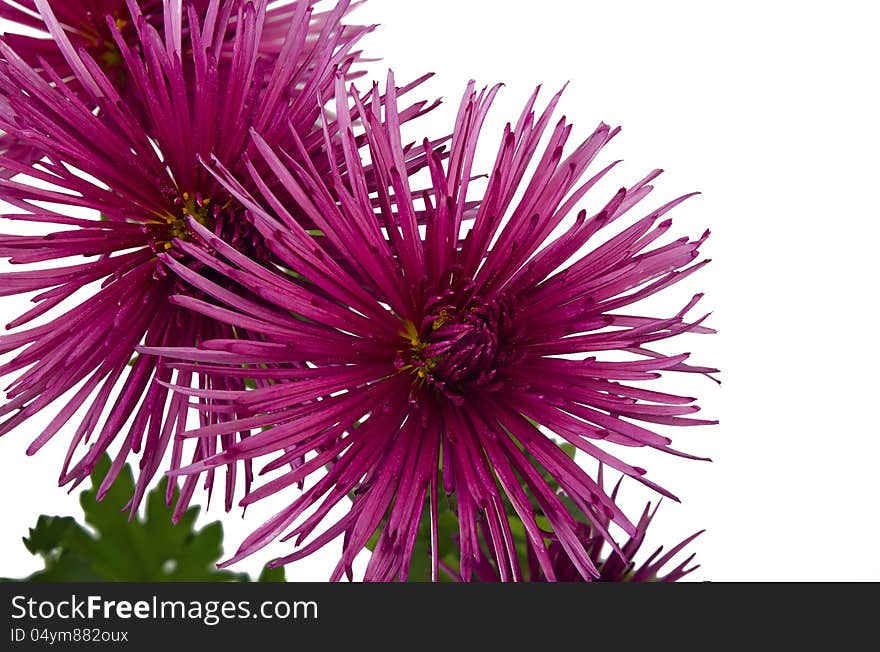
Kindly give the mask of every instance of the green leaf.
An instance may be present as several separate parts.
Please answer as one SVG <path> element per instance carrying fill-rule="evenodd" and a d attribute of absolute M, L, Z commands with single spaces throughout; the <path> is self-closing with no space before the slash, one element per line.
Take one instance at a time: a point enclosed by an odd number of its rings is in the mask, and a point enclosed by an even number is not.
<path fill-rule="evenodd" d="M 558 446 L 574 461 L 577 450 L 575 446 L 569 443 L 562 443 Z"/>
<path fill-rule="evenodd" d="M 33 555 L 40 554 L 47 555 L 53 553 L 57 546 L 57 542 L 66 538 L 75 530 L 82 530 L 72 517 L 57 517 L 42 515 L 38 519 L 37 524 L 29 530 L 29 536 L 23 538 L 24 545 Z"/>
<path fill-rule="evenodd" d="M 271 583 L 286 582 L 285 571 L 284 567 L 271 568 L 266 565 L 262 571 L 257 581 L 263 583 Z"/>
<path fill-rule="evenodd" d="M 217 569 L 216 565 L 222 555 L 223 531 L 221 522 L 213 522 L 200 529 L 194 527 L 199 511 L 198 507 L 189 508 L 176 525 L 172 523 L 173 504 L 177 497 L 176 490 L 170 506 L 166 501 L 167 478 L 146 495 L 144 515 L 131 514 L 127 506 L 136 488 L 130 466 L 124 466 L 102 500 L 97 500 L 98 489 L 112 466 L 105 455 L 96 466 L 91 476 L 92 488 L 81 493 L 80 498 L 86 528 L 72 517 L 40 516 L 23 541 L 28 551 L 43 558 L 45 568 L 31 575 L 25 581 L 66 582 L 70 581 L 219 582 L 252 582 L 250 575 Z M 285 582 L 284 568 L 263 570 L 260 582 Z"/>
<path fill-rule="evenodd" d="M 33 554 L 42 556 L 45 564 L 45 569 L 32 575 L 29 581 L 100 581 L 100 577 L 89 564 L 89 557 L 93 552 L 93 541 L 88 532 L 84 529 L 71 517 L 56 517 L 43 515 L 39 517 L 37 524 L 29 532 L 29 536 L 22 539 L 26 548 Z"/>

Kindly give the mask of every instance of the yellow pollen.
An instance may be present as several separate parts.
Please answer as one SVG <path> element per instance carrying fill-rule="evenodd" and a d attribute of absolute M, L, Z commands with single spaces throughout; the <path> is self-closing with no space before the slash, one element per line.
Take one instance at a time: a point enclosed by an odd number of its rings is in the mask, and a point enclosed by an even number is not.
<path fill-rule="evenodd" d="M 185 239 L 188 234 L 187 219 L 190 216 L 203 225 L 207 226 L 210 218 L 210 211 L 209 206 L 211 202 L 210 197 L 199 202 L 190 192 L 183 192 L 180 197 L 181 201 L 179 207 L 180 213 L 164 213 L 159 216 L 168 224 L 169 239 L 163 244 L 166 250 L 171 248 L 171 241 L 176 238 Z"/>
<path fill-rule="evenodd" d="M 436 368 L 440 361 L 440 357 L 428 358 L 423 357 L 423 352 L 427 345 L 426 343 L 422 341 L 415 325 L 412 321 L 406 320 L 404 323 L 404 329 L 400 334 L 409 344 L 409 351 L 403 351 L 402 353 L 411 360 L 418 360 L 421 364 L 414 363 L 406 364 L 401 367 L 401 371 L 407 371 L 414 372 L 417 377 L 421 380 L 425 380 L 432 371 Z M 440 326 L 435 323 L 434 330 L 438 329 Z M 449 317 L 441 314 L 444 320 Z"/>
<path fill-rule="evenodd" d="M 404 323 L 404 331 L 399 334 L 409 341 L 413 348 L 423 347 L 420 341 L 418 332 L 414 323 L 407 319 Z"/>
<path fill-rule="evenodd" d="M 443 309 L 440 313 L 437 319 L 432 323 L 432 329 L 435 331 L 439 330 L 449 319 L 449 315 L 447 310 Z"/>

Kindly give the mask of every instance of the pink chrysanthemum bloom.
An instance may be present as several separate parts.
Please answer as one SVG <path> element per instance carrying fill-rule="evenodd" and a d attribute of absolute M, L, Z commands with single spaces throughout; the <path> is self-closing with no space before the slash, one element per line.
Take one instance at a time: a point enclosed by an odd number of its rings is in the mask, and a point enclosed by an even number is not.
<path fill-rule="evenodd" d="M 131 2 L 136 48 L 110 23 L 131 87 L 124 99 L 91 55 L 62 39 L 58 45 L 87 98 L 71 90 L 50 66 L 38 72 L 0 39 L 0 129 L 44 152 L 44 160 L 28 165 L 2 158 L 0 164 L 30 177 L 0 182 L 0 198 L 23 210 L 5 219 L 67 227 L 47 235 L 0 235 L 0 254 L 15 263 L 34 264 L 86 257 L 56 265 L 0 275 L 0 293 L 5 296 L 37 291 L 34 308 L 7 325 L 15 332 L 0 337 L 0 352 L 18 354 L 0 368 L 0 374 L 20 372 L 7 390 L 8 402 L 0 408 L 0 434 L 7 433 L 60 399 L 54 418 L 30 446 L 29 454 L 39 449 L 82 409 L 83 415 L 75 431 L 60 480 L 65 483 L 83 480 L 113 442 L 120 447 L 99 496 L 108 488 L 130 453 L 141 453 L 141 473 L 131 508 L 136 508 L 177 429 L 184 427 L 187 401 L 168 398 L 172 372 L 160 358 L 135 354 L 136 345 L 193 346 L 201 340 L 237 336 L 233 328 L 168 302 L 177 281 L 156 258 L 159 253 L 195 265 L 174 243 L 193 240 L 187 217 L 266 265 L 270 252 L 242 217 L 243 209 L 198 161 L 213 156 L 242 172 L 241 159 L 250 146 L 249 127 L 259 130 L 269 142 L 289 147 L 299 145 L 325 168 L 334 163 L 321 153 L 323 134 L 335 131 L 333 122 L 318 123 L 322 114 L 318 96 L 332 95 L 335 71 L 345 73 L 356 57 L 351 51 L 360 33 L 352 37 L 340 22 L 349 5 L 342 1 L 325 21 L 320 39 L 310 42 L 312 19 L 306 2 L 296 6 L 280 56 L 269 62 L 260 55 L 265 3 L 230 0 L 220 4 L 219 15 L 226 16 L 235 8 L 233 21 L 224 24 L 213 14 L 202 21 L 194 4 L 164 0 L 166 28 L 161 36 Z M 206 379 L 186 372 L 175 381 L 225 390 L 244 388 L 240 377 Z M 248 435 L 246 431 L 200 441 L 192 459 L 204 458 Z M 184 485 L 177 512 L 185 509 L 195 487 L 195 477 Z M 39 326 L 22 327 L 60 305 L 62 313 Z M 236 474 L 230 465 L 226 485 L 226 506 L 231 506 Z M 62 29 L 52 11 L 45 11 L 47 30 L 57 35 Z M 184 453 L 179 440 L 173 445 L 172 466 L 180 466 Z M 70 207 L 92 209 L 95 217 L 69 217 Z M 79 445 L 91 444 L 80 460 L 72 462 Z M 217 48 L 219 43 L 231 43 L 230 58 Z M 417 116 L 424 106 L 418 103 L 405 116 Z"/>
<path fill-rule="evenodd" d="M 662 546 L 658 548 L 645 560 L 638 564 L 632 561 L 639 552 L 644 542 L 648 528 L 656 514 L 657 510 L 648 505 L 636 525 L 636 533 L 625 542 L 620 551 L 609 549 L 606 538 L 587 524 L 578 524 L 577 532 L 593 564 L 598 570 L 598 574 L 586 581 L 644 583 L 651 582 L 670 583 L 679 581 L 697 570 L 700 566 L 691 564 L 695 557 L 693 553 L 670 569 L 664 570 L 702 531 L 693 534 L 665 552 Z M 523 581 L 540 582 L 581 582 L 585 579 L 573 563 L 561 542 L 553 539 L 547 547 L 552 575 L 546 572 L 538 562 L 533 546 L 526 542 L 529 566 L 523 576 Z M 478 555 L 471 563 L 472 572 L 471 581 L 484 582 L 499 582 L 503 580 L 496 563 Z M 461 575 L 454 569 L 444 565 L 441 571 L 453 581 L 462 581 Z M 480 537 L 485 537 L 488 533 L 482 532 Z"/>
<path fill-rule="evenodd" d="M 665 552 L 661 545 L 644 561 L 637 563 L 633 561 L 640 552 L 649 528 L 660 506 L 653 509 L 648 503 L 636 525 L 636 532 L 617 550 L 610 548 L 601 532 L 610 526 L 609 518 L 600 518 L 600 528 L 584 522 L 578 524 L 578 534 L 599 574 L 589 581 L 610 582 L 653 582 L 670 583 L 679 581 L 698 569 L 700 565 L 692 565 L 695 553 L 677 562 L 671 569 L 667 569 L 670 563 L 705 531 L 696 532 Z M 553 533 L 547 533 L 551 575 L 541 566 L 531 542 L 514 531 L 514 537 L 521 577 L 528 582 L 580 582 L 584 580 L 559 540 L 554 538 Z M 482 543 L 470 565 L 473 569 L 470 581 L 497 582 L 502 580 L 497 559 L 482 553 L 493 549 L 487 544 L 491 539 L 484 522 L 480 522 L 480 539 Z M 441 570 L 446 578 L 459 582 L 463 580 L 457 569 L 441 562 Z M 620 482 L 610 496 L 616 501 Z"/>
<path fill-rule="evenodd" d="M 537 423 L 609 466 L 669 495 L 598 444 L 645 446 L 680 455 L 651 425 L 695 425 L 693 399 L 632 386 L 667 371 L 708 373 L 714 370 L 687 366 L 688 354 L 661 355 L 650 344 L 684 333 L 713 332 L 685 316 L 700 297 L 665 318 L 634 317 L 620 310 L 685 278 L 705 264 L 696 260 L 704 237 L 655 244 L 671 227 L 664 215 L 686 198 L 677 199 L 652 211 L 568 265 L 566 261 L 646 198 L 659 171 L 617 194 L 594 216 L 582 211 L 561 237 L 548 238 L 613 164 L 582 182 L 589 164 L 617 131 L 603 124 L 566 158 L 562 153 L 572 128 L 563 120 L 556 124 L 530 178 L 525 177 L 559 96 L 536 118 L 534 95 L 514 128 L 507 127 L 482 200 L 473 212 L 467 200 L 479 132 L 497 88 L 477 93 L 471 84 L 461 104 L 447 160 L 430 157 L 431 189 L 415 194 L 406 172 L 392 75 L 384 102 L 375 86 L 369 107 L 337 80 L 337 103 L 346 173 L 323 174 L 302 157 L 302 149 L 282 153 L 254 134 L 262 160 L 249 163 L 250 180 L 263 191 L 258 199 L 219 166 L 215 168 L 280 261 L 298 276 L 280 279 L 191 219 L 190 227 L 210 244 L 215 257 L 187 242 L 176 245 L 240 287 L 234 292 L 168 258 L 166 263 L 211 300 L 180 298 L 195 312 L 260 337 L 257 341 L 218 339 L 189 350 L 150 348 L 150 353 L 179 357 L 181 372 L 230 373 L 277 381 L 253 391 L 182 390 L 219 410 L 251 412 L 252 417 L 187 433 L 199 441 L 245 429 L 264 430 L 178 472 L 190 477 L 233 462 L 276 454 L 265 470 L 280 471 L 290 462 L 307 458 L 249 493 L 243 505 L 290 488 L 315 474 L 314 483 L 248 538 L 229 564 L 258 550 L 286 531 L 299 548 L 275 564 L 289 564 L 344 534 L 344 553 L 331 579 L 351 573 L 353 560 L 378 531 L 365 580 L 406 579 L 424 504 L 428 505 L 435 538 L 438 501 L 449 498 L 459 521 L 463 577 L 469 580 L 478 540 L 477 520 L 484 519 L 502 579 L 517 579 L 505 503 L 521 518 L 542 572 L 550 578 L 556 563 L 535 518 L 540 508 L 560 546 L 582 578 L 599 576 L 576 519 L 545 479 L 546 471 L 602 536 L 611 539 L 604 524 L 612 521 L 634 537 L 639 532 L 597 482 L 561 451 Z M 359 159 L 348 112 L 350 101 L 366 131 L 371 167 Z M 306 233 L 288 209 L 300 205 L 323 235 Z M 314 534 L 334 506 L 352 501 L 345 517 Z M 598 356 L 607 351 L 631 353 L 632 361 L 602 361 Z M 371 196 L 366 180 L 376 174 L 379 193 Z M 348 266 L 339 265 L 330 251 L 342 252 Z M 278 371 L 291 362 L 308 366 Z M 267 190 L 280 181 L 285 193 Z M 440 562 L 433 552 L 433 578 Z M 339 147 L 327 139 L 328 152 Z"/>
<path fill-rule="evenodd" d="M 79 75 L 70 65 L 64 52 L 66 46 L 84 50 L 101 69 L 119 93 L 125 96 L 129 89 L 127 69 L 116 38 L 121 37 L 129 47 L 137 48 L 140 34 L 131 16 L 138 12 L 149 25 L 162 35 L 165 29 L 177 29 L 173 17 L 182 1 L 167 3 L 163 0 L 6 0 L 0 0 L 0 18 L 42 34 L 36 37 L 7 31 L 3 36 L 4 41 L 25 61 L 41 74 L 51 70 L 87 103 L 95 98 L 81 86 Z M 258 50 L 261 58 L 270 61 L 278 57 L 284 46 L 291 21 L 298 19 L 303 10 L 318 3 L 311 0 L 288 1 L 268 7 L 269 0 L 255 0 L 256 15 L 263 15 Z M 189 4 L 203 22 L 203 31 L 211 31 L 209 24 L 225 25 L 238 19 L 236 4 L 219 0 L 191 0 Z M 298 64 L 309 64 L 314 49 L 320 47 L 320 35 L 326 26 L 340 20 L 337 11 L 311 13 L 306 46 L 286 55 L 298 56 Z M 7 134 L 0 136 L 0 153 L 15 160 L 27 163 L 40 158 L 41 152 Z M 222 41 L 213 42 L 212 47 L 222 49 L 226 57 L 232 57 L 235 46 L 234 30 L 220 30 L 215 33 Z M 352 38 L 366 28 L 355 26 L 343 26 L 343 38 Z M 40 13 L 52 12 L 58 22 L 45 22 Z M 179 28 L 186 33 L 186 21 Z M 7 177 L 13 172 L 2 170 Z"/>

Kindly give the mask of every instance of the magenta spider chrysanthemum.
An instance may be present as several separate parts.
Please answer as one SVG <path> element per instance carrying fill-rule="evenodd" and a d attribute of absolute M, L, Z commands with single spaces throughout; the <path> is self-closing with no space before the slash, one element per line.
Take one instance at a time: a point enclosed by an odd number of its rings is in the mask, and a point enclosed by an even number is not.
<path fill-rule="evenodd" d="M 35 263 L 85 257 L 59 266 L 0 274 L 3 296 L 38 291 L 35 307 L 9 324 L 14 333 L 0 336 L 0 352 L 18 354 L 0 368 L 0 374 L 20 372 L 7 391 L 8 402 L 0 408 L 0 434 L 7 433 L 58 400 L 65 401 L 28 451 L 34 453 L 81 409 L 84 413 L 74 433 L 60 482 L 81 481 L 112 442 L 121 447 L 101 490 L 108 488 L 130 453 L 141 453 L 141 472 L 131 509 L 136 508 L 177 429 L 185 424 L 186 400 L 167 396 L 172 373 L 161 358 L 135 354 L 136 345 L 193 346 L 201 340 L 237 336 L 234 328 L 168 303 L 177 281 L 156 258 L 161 251 L 185 264 L 195 264 L 173 243 L 194 238 L 185 221 L 189 217 L 265 265 L 270 255 L 259 236 L 242 218 L 243 209 L 198 161 L 213 155 L 237 170 L 250 144 L 249 127 L 259 130 L 269 142 L 290 147 L 296 144 L 326 168 L 334 163 L 321 153 L 324 132 L 334 132 L 334 123 L 318 124 L 322 114 L 318 96 L 332 94 L 335 73 L 344 74 L 357 56 L 351 51 L 361 32 L 352 36 L 340 22 L 350 3 L 341 1 L 324 20 L 320 38 L 312 43 L 309 2 L 295 5 L 281 55 L 268 62 L 259 52 L 266 20 L 265 1 L 231 0 L 210 3 L 215 12 L 200 20 L 195 4 L 164 0 L 166 31 L 160 36 L 134 2 L 128 3 L 138 43 L 132 47 L 112 22 L 108 26 L 121 53 L 130 87 L 124 98 L 91 55 L 61 39 L 59 47 L 87 97 L 83 99 L 48 65 L 38 73 L 1 39 L 0 84 L 0 129 L 42 151 L 44 160 L 31 164 L 0 158 L 0 165 L 31 178 L 0 181 L 0 198 L 23 210 L 6 219 L 67 227 L 44 236 L 0 235 L 0 254 L 15 263 Z M 226 390 L 244 387 L 239 377 L 205 377 L 184 372 L 175 382 Z M 248 435 L 245 431 L 199 442 L 193 460 L 206 457 Z M 66 311 L 40 326 L 22 327 L 60 304 Z M 177 513 L 184 509 L 195 487 L 194 477 L 184 485 Z M 228 467 L 226 505 L 231 506 L 236 473 Z M 91 218 L 70 218 L 70 206 L 101 213 Z M 179 440 L 173 444 L 172 467 L 182 464 L 183 448 Z M 47 29 L 56 35 L 61 28 L 53 13 L 45 11 Z M 74 464 L 77 446 L 92 439 L 89 450 Z M 425 106 L 417 103 L 405 115 L 416 117 Z M 229 55 L 214 46 L 229 43 Z M 217 17 L 235 15 L 228 24 Z"/>
<path fill-rule="evenodd" d="M 572 128 L 563 120 L 556 125 L 531 177 L 525 176 L 559 97 L 538 117 L 533 96 L 515 127 L 507 127 L 483 197 L 476 210 L 467 202 L 478 135 L 497 88 L 475 93 L 472 83 L 461 104 L 447 160 L 430 157 L 431 188 L 415 194 L 405 170 L 394 82 L 390 75 L 388 97 L 382 102 L 374 85 L 370 107 L 336 80 L 345 173 L 322 174 L 296 150 L 283 154 L 254 134 L 262 160 L 249 163 L 250 180 L 262 189 L 259 200 L 218 164 L 217 173 L 240 201 L 274 253 L 298 277 L 279 278 L 196 223 L 190 225 L 217 253 L 213 257 L 188 242 L 178 245 L 214 272 L 239 284 L 234 292 L 168 258 L 167 264 L 212 301 L 181 296 L 177 301 L 195 312 L 259 336 L 259 341 L 219 339 L 189 350 L 148 349 L 155 354 L 181 357 L 180 371 L 242 375 L 275 382 L 252 391 L 180 390 L 222 410 L 253 413 L 252 417 L 187 433 L 199 441 L 243 429 L 265 429 L 178 472 L 191 477 L 224 464 L 275 454 L 266 471 L 280 471 L 289 462 L 307 459 L 248 493 L 246 505 L 325 472 L 292 503 L 248 537 L 229 564 L 257 550 L 288 530 L 299 549 L 274 563 L 289 564 L 344 534 L 344 550 L 332 579 L 340 579 L 369 540 L 378 532 L 365 580 L 406 579 L 423 508 L 427 503 L 435 538 L 438 501 L 449 499 L 459 520 L 463 578 L 470 579 L 478 540 L 477 521 L 484 520 L 501 579 L 522 579 L 514 557 L 505 506 L 510 505 L 524 525 L 542 573 L 553 580 L 555 561 L 536 520 L 537 509 L 546 517 L 559 544 L 583 578 L 599 575 L 576 520 L 543 475 L 546 470 L 603 537 L 611 521 L 635 537 L 638 531 L 596 481 L 567 457 L 537 423 L 605 464 L 670 495 L 599 445 L 646 446 L 680 455 L 651 425 L 695 425 L 693 400 L 628 384 L 655 378 L 663 371 L 713 372 L 686 364 L 687 354 L 664 356 L 649 346 L 682 333 L 713 332 L 685 316 L 699 298 L 663 319 L 634 316 L 619 311 L 687 277 L 706 263 L 696 261 L 704 237 L 656 244 L 672 225 L 665 215 L 685 197 L 661 206 L 566 266 L 567 260 L 647 197 L 658 171 L 616 195 L 593 217 L 582 210 L 563 236 L 548 238 L 613 164 L 582 183 L 587 168 L 616 131 L 603 124 L 567 157 L 561 155 Z M 351 136 L 349 101 L 366 131 L 371 164 L 368 173 Z M 318 237 L 305 231 L 290 214 L 290 205 L 300 206 L 322 232 Z M 351 499 L 347 515 L 315 535 L 331 508 Z M 607 351 L 630 353 L 631 361 L 604 361 L 595 356 Z M 372 196 L 366 180 L 376 174 L 379 192 Z M 439 561 L 433 544 L 433 577 L 437 577 Z M 278 370 L 291 362 L 307 366 Z M 341 146 L 326 140 L 330 153 Z M 341 252 L 345 267 L 330 252 Z M 285 192 L 268 190 L 279 182 Z"/>
<path fill-rule="evenodd" d="M 636 525 L 636 531 L 619 550 L 609 549 L 606 538 L 601 534 L 602 528 L 606 529 L 611 525 L 608 517 L 600 518 L 600 528 L 588 523 L 578 523 L 578 534 L 588 554 L 598 571 L 598 575 L 589 580 L 603 582 L 655 582 L 668 583 L 677 582 L 699 569 L 700 565 L 691 565 L 696 555 L 692 553 L 684 559 L 677 561 L 672 568 L 666 569 L 694 540 L 705 532 L 699 531 L 686 538 L 665 552 L 662 546 L 658 548 L 644 561 L 637 563 L 633 561 L 642 548 L 649 528 L 659 509 L 659 505 L 652 510 L 648 503 Z M 498 561 L 483 552 L 493 550 L 487 543 L 491 540 L 484 523 L 480 523 L 481 547 L 475 550 L 476 556 L 471 563 L 473 570 L 471 580 L 481 582 L 497 582 L 501 580 Z M 547 533 L 549 542 L 548 553 L 553 571 L 553 580 L 563 582 L 579 582 L 584 580 L 560 542 L 554 539 L 552 533 Z M 545 582 L 550 579 L 539 564 L 533 547 L 528 540 L 521 542 L 525 552 L 519 555 L 524 579 L 533 582 Z M 453 581 L 463 581 L 457 569 L 441 562 L 441 569 L 445 577 Z M 620 483 L 610 495 L 616 500 Z"/>
<path fill-rule="evenodd" d="M 132 11 L 137 12 L 161 36 L 165 29 L 179 29 L 174 23 L 175 5 L 182 5 L 182 1 L 167 3 L 163 0 L 11 0 L 0 0 L 0 17 L 20 26 L 43 33 L 38 37 L 10 32 L 4 33 L 3 39 L 22 59 L 40 73 L 52 71 L 88 104 L 95 98 L 82 87 L 79 76 L 69 63 L 64 51 L 66 46 L 84 50 L 101 69 L 120 94 L 125 96 L 129 90 L 128 72 L 116 38 L 121 37 L 129 47 L 137 48 L 139 40 L 139 32 L 132 19 Z M 291 0 L 268 7 L 268 0 L 257 0 L 257 15 L 263 14 L 258 49 L 261 58 L 271 62 L 282 52 L 291 21 L 298 19 L 303 10 L 316 4 L 314 0 Z M 203 31 L 210 31 L 209 22 L 224 26 L 237 19 L 236 4 L 219 0 L 190 0 L 189 4 L 203 23 Z M 340 19 L 336 11 L 312 12 L 306 45 L 286 55 L 299 57 L 298 64 L 308 64 L 314 49 L 320 47 L 320 35 L 327 25 Z M 26 142 L 18 141 L 8 133 L 0 136 L 0 152 L 16 161 L 28 163 L 39 158 L 41 154 Z M 211 46 L 223 50 L 226 57 L 232 57 L 235 47 L 234 29 L 214 32 L 219 39 Z M 341 26 L 344 38 L 352 38 L 366 28 L 355 26 Z M 46 23 L 39 12 L 54 14 L 57 22 Z M 185 21 L 179 27 L 185 34 L 187 25 Z M 0 174 L 11 175 L 12 171 L 0 170 Z"/>

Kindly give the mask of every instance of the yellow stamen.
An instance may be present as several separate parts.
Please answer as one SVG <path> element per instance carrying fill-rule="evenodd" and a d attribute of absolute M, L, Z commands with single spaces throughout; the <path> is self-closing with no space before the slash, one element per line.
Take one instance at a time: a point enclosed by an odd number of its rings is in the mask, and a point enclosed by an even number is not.
<path fill-rule="evenodd" d="M 415 325 L 412 321 L 404 320 L 404 329 L 400 334 L 409 344 L 410 350 L 401 352 L 408 358 L 417 362 L 402 366 L 399 371 L 413 373 L 421 380 L 425 380 L 437 366 L 440 360 L 439 357 L 429 358 L 423 357 L 423 352 L 427 345 L 426 343 L 422 341 Z M 448 316 L 440 314 L 445 322 Z M 435 330 L 441 326 L 435 326 Z"/>
<path fill-rule="evenodd" d="M 188 234 L 187 220 L 189 216 L 193 217 L 197 222 L 205 226 L 209 226 L 210 216 L 209 206 L 211 202 L 210 197 L 199 202 L 190 192 L 183 192 L 180 197 L 182 201 L 180 205 L 180 213 L 163 213 L 158 215 L 168 226 L 169 240 L 163 244 L 166 250 L 171 248 L 171 241 L 176 238 L 185 239 Z"/>
<path fill-rule="evenodd" d="M 435 331 L 439 330 L 443 325 L 447 323 L 449 319 L 449 315 L 447 310 L 443 309 L 440 313 L 437 319 L 432 323 L 432 329 Z"/>
<path fill-rule="evenodd" d="M 414 323 L 409 320 L 404 320 L 404 331 L 400 333 L 403 337 L 409 341 L 414 348 L 423 346 L 419 339 L 419 334 Z"/>

